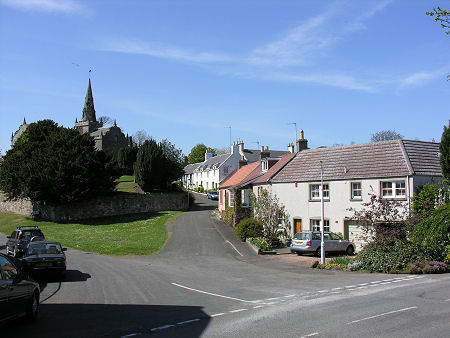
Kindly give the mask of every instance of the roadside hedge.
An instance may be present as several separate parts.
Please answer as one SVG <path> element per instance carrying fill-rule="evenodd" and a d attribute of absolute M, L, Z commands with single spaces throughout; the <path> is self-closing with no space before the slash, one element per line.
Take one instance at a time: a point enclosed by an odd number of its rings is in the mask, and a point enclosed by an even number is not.
<path fill-rule="evenodd" d="M 241 240 L 245 241 L 246 238 L 255 237 L 262 237 L 264 233 L 264 228 L 262 222 L 256 219 L 252 218 L 247 218 L 238 223 L 235 230 L 237 235 Z"/>

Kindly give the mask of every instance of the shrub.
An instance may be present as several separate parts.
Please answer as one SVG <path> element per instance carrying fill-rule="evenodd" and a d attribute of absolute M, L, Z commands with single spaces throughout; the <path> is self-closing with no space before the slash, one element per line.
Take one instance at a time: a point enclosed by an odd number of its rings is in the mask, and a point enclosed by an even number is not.
<path fill-rule="evenodd" d="M 272 247 L 270 243 L 266 239 L 262 238 L 249 238 L 250 243 L 265 251 L 272 250 Z"/>
<path fill-rule="evenodd" d="M 411 274 L 423 274 L 421 273 L 428 274 L 443 273 L 447 272 L 448 268 L 448 265 L 442 262 L 433 261 L 429 261 L 427 262 L 411 263 L 402 271 L 400 272 Z"/>
<path fill-rule="evenodd" d="M 447 245 L 446 248 L 446 252 L 445 257 L 443 261 L 445 263 L 449 265 L 450 263 L 450 245 Z"/>
<path fill-rule="evenodd" d="M 426 261 L 430 260 L 431 256 L 422 246 L 405 240 L 390 238 L 369 243 L 357 256 L 357 260 L 361 262 L 363 269 L 373 272 L 381 272 L 388 273 L 392 271 L 399 271 L 405 269 L 408 264 L 416 262 Z"/>
<path fill-rule="evenodd" d="M 348 266 L 352 264 L 354 262 L 354 258 L 341 257 L 337 257 L 332 259 L 331 259 L 327 262 L 324 264 L 320 264 L 317 268 L 327 269 L 327 268 L 343 270 L 348 268 Z"/>
<path fill-rule="evenodd" d="M 354 262 L 348 264 L 347 267 L 350 271 L 357 271 L 363 268 L 363 266 L 361 262 L 356 260 L 352 261 Z"/>
<path fill-rule="evenodd" d="M 449 203 L 433 211 L 429 217 L 425 218 L 416 224 L 411 234 L 411 241 L 426 247 L 432 254 L 434 260 L 443 260 L 446 254 L 446 248 L 450 243 L 450 203 Z"/>
<path fill-rule="evenodd" d="M 255 237 L 259 237 L 263 236 L 264 229 L 263 226 L 262 222 L 256 219 L 252 218 L 248 218 L 243 220 L 236 226 L 236 233 L 239 238 L 244 241 L 246 238 Z"/>

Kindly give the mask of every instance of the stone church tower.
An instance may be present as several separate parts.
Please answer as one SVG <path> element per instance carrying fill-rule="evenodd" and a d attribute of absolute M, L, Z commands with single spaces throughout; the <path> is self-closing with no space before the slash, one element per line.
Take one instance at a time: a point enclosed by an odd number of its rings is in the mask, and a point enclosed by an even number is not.
<path fill-rule="evenodd" d="M 113 126 L 107 127 L 103 127 L 103 122 L 96 119 L 96 114 L 92 92 L 91 83 L 90 78 L 89 81 L 82 113 L 82 120 L 78 122 L 76 119 L 75 123 L 75 127 L 81 134 L 88 133 L 95 139 L 95 147 L 99 150 L 104 150 L 112 152 L 116 156 L 117 156 L 119 149 L 125 147 L 132 146 L 132 138 L 124 135 L 120 128 L 119 128 L 115 121 Z"/>

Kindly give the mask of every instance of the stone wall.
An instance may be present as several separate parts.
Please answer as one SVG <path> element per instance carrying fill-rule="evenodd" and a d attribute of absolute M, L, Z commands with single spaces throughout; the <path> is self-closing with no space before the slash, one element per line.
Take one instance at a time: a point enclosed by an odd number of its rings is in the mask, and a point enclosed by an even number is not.
<path fill-rule="evenodd" d="M 39 212 L 39 218 L 60 222 L 66 222 L 100 217 L 151 212 L 166 210 L 184 210 L 188 209 L 188 202 L 186 193 L 147 193 L 143 194 L 125 193 L 116 193 L 109 195 L 63 205 L 53 205 L 41 203 L 32 203 L 27 200 L 4 201 L 4 196 L 0 191 L 0 211 L 9 211 L 20 214 L 29 216 L 33 213 Z"/>

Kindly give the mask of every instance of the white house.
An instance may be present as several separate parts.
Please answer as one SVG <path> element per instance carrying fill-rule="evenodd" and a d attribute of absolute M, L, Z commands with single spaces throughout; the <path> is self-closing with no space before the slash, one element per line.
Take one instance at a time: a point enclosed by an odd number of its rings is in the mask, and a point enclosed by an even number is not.
<path fill-rule="evenodd" d="M 348 208 L 361 209 L 363 203 L 368 202 L 371 194 L 400 201 L 408 208 L 417 187 L 426 183 L 439 182 L 442 178 L 439 156 L 439 144 L 430 142 L 399 140 L 390 141 L 308 150 L 303 150 L 272 178 L 268 181 L 253 184 L 253 190 L 256 195 L 259 188 L 265 187 L 275 193 L 291 217 L 292 235 L 301 230 L 320 230 L 321 208 L 321 200 L 319 190 L 321 182 L 321 162 L 323 170 L 324 190 L 324 227 L 326 231 L 341 232 L 345 238 L 354 241 L 359 249 L 363 243 L 358 239 L 362 228 L 352 217 L 353 213 Z"/>
<path fill-rule="evenodd" d="M 201 186 L 206 190 L 217 189 L 221 182 L 232 173 L 239 168 L 239 164 L 245 164 L 260 161 L 261 156 L 267 156 L 276 157 L 287 153 L 287 151 L 283 151 L 269 150 L 268 147 L 261 147 L 261 150 L 253 150 L 245 149 L 242 141 L 234 142 L 231 148 L 231 152 L 226 154 L 216 156 L 212 156 L 212 153 L 208 152 L 205 153 L 205 160 L 199 163 L 188 165 L 184 168 L 185 173 L 183 177 L 183 183 L 186 188 L 194 189 Z"/>

